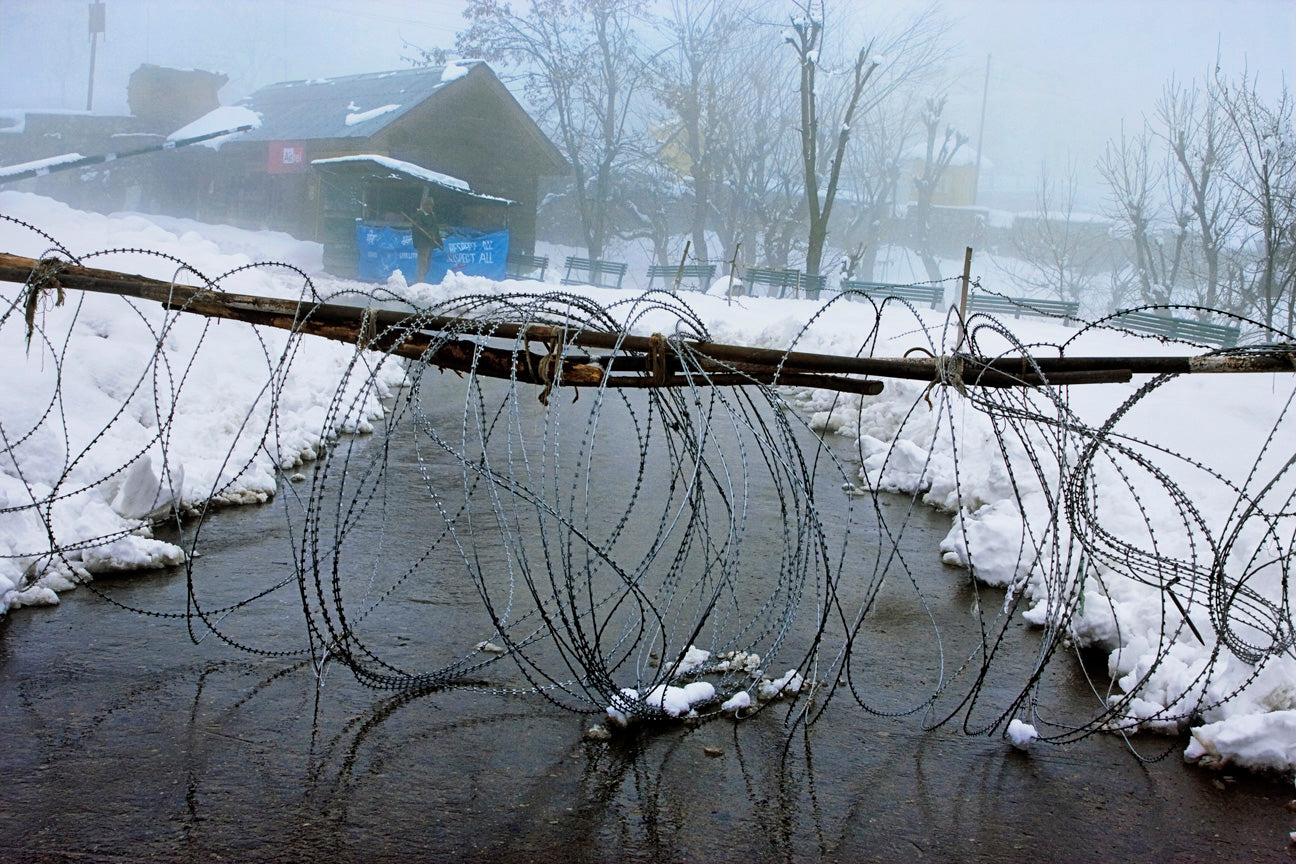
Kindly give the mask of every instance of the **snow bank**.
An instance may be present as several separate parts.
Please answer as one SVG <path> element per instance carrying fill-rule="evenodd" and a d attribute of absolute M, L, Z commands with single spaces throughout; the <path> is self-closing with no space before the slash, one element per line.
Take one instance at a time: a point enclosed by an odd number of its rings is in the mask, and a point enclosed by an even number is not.
<path fill-rule="evenodd" d="M 212 498 L 232 503 L 265 501 L 276 492 L 277 471 L 314 459 L 330 438 L 344 432 L 365 432 L 382 413 L 381 398 L 402 378 L 399 368 L 383 368 L 373 389 L 361 392 L 362 375 L 349 392 L 360 400 L 355 409 L 326 420 L 326 410 L 355 355 L 354 349 L 321 340 L 300 340 L 290 366 L 278 365 L 289 334 L 218 323 L 115 297 L 72 292 L 62 308 L 46 303 L 36 314 L 41 331 L 26 348 L 21 307 L 12 307 L 22 286 L 0 284 L 7 314 L 0 332 L 0 362 L 9 373 L 2 417 L 6 449 L 0 468 L 0 568 L 0 613 L 16 605 L 57 602 L 56 594 L 97 572 L 175 565 L 185 560 L 181 549 L 148 537 L 149 518 Z M 175 260 L 128 251 L 87 258 L 88 265 L 197 284 L 260 259 L 319 264 L 318 247 L 276 233 L 256 234 L 131 214 L 102 215 L 79 212 L 43 197 L 0 191 L 0 213 L 40 226 L 82 255 L 101 249 L 149 249 L 189 263 L 198 273 L 177 267 Z M 221 281 L 229 290 L 296 298 L 304 289 L 302 278 L 286 268 L 255 268 Z M 37 258 L 48 252 L 49 241 L 11 222 L 0 220 L 0 250 Z M 65 559 L 49 558 L 51 534 L 63 548 L 86 547 Z M 273 427 L 270 386 L 277 392 Z M 240 242 L 224 246 L 221 239 L 237 235 Z"/>

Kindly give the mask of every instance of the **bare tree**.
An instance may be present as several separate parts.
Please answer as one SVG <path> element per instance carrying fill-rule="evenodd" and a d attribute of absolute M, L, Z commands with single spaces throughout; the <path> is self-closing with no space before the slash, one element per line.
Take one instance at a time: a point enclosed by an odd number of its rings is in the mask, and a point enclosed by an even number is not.
<path fill-rule="evenodd" d="M 1199 259 L 1201 266 L 1185 268 L 1183 275 L 1196 284 L 1190 288 L 1192 301 L 1210 308 L 1221 306 L 1230 292 L 1222 289 L 1222 257 L 1239 219 L 1238 188 L 1227 182 L 1224 172 L 1234 155 L 1236 136 L 1224 113 L 1213 84 L 1205 93 L 1196 85 L 1185 87 L 1172 80 L 1166 87 L 1157 105 L 1155 134 L 1163 140 L 1172 157 L 1166 182 L 1179 188 L 1172 193 L 1191 215 L 1195 230 L 1189 250 L 1190 260 Z"/>
<path fill-rule="evenodd" d="M 819 102 L 816 92 L 816 79 L 821 56 L 823 29 L 822 4 L 816 17 L 811 12 L 812 2 L 801 7 L 806 14 L 792 21 L 792 33 L 785 38 L 796 52 L 799 68 L 801 162 L 804 170 L 805 201 L 808 210 L 809 224 L 806 255 L 806 272 L 815 274 L 819 272 L 831 214 L 854 118 L 865 88 L 880 64 L 874 57 L 871 42 L 860 48 L 852 64 L 850 85 L 828 168 L 828 175 L 822 189 L 819 164 L 820 134 Z"/>
<path fill-rule="evenodd" d="M 661 144 L 662 160 L 691 181 L 690 229 L 692 256 L 705 264 L 709 256 L 707 229 L 715 214 L 712 192 L 714 184 L 720 180 L 732 134 L 745 134 L 739 127 L 743 118 L 748 118 L 739 99 L 736 60 L 740 48 L 750 45 L 754 30 L 743 6 L 722 0 L 670 0 L 669 14 L 660 20 L 659 28 L 669 39 L 669 47 L 654 58 L 655 94 L 666 115 L 661 124 L 670 133 Z"/>
<path fill-rule="evenodd" d="M 844 247 L 843 275 L 847 278 L 872 281 L 879 250 L 899 224 L 901 179 L 905 175 L 906 154 L 910 149 L 918 124 L 918 113 L 910 96 L 898 96 L 873 108 L 868 117 L 858 146 L 848 154 L 847 169 L 843 176 L 843 209 L 848 215 L 843 231 Z"/>
<path fill-rule="evenodd" d="M 1098 167 L 1109 188 L 1113 218 L 1117 221 L 1122 237 L 1133 253 L 1133 274 L 1143 304 L 1166 304 L 1172 301 L 1182 262 L 1190 215 L 1181 210 L 1170 225 L 1165 224 L 1156 191 L 1159 178 L 1165 178 L 1164 161 L 1152 164 L 1151 147 L 1152 135 L 1146 127 L 1138 136 L 1127 136 L 1123 128 L 1119 142 L 1109 142 Z"/>
<path fill-rule="evenodd" d="M 790 30 L 785 32 L 784 41 L 794 50 L 799 69 L 800 157 L 805 205 L 809 221 L 806 246 L 806 272 L 819 273 L 842 172 L 856 121 L 900 88 L 914 81 L 919 73 L 927 73 L 945 56 L 941 38 L 945 29 L 929 10 L 895 36 L 875 35 L 862 41 L 862 45 L 842 67 L 826 64 L 824 52 L 827 41 L 825 0 L 797 0 Z M 831 94 L 821 95 L 818 90 L 821 70 L 828 80 L 841 83 Z M 879 74 L 885 58 L 890 74 Z M 826 123 L 821 115 L 826 108 L 829 119 Z"/>
<path fill-rule="evenodd" d="M 936 144 L 947 97 L 943 96 L 927 98 L 922 117 L 922 123 L 926 133 L 925 156 L 922 173 L 913 179 L 916 189 L 916 244 L 929 280 L 935 282 L 942 278 L 935 254 L 935 244 L 932 235 L 932 211 L 935 193 L 942 177 L 960 148 L 968 142 L 968 136 L 948 125 L 940 136 L 939 148 Z"/>
<path fill-rule="evenodd" d="M 648 241 L 652 249 L 652 258 L 657 264 L 666 265 L 679 262 L 672 261 L 672 211 L 683 196 L 676 177 L 655 160 L 646 158 L 638 169 L 625 172 L 617 189 L 618 220 L 618 237 L 624 240 Z"/>
<path fill-rule="evenodd" d="M 1273 326 L 1285 308 L 1285 330 L 1291 334 L 1296 324 L 1296 142 L 1292 124 L 1292 99 L 1285 83 L 1276 101 L 1268 106 L 1258 92 L 1255 79 L 1245 72 L 1235 84 L 1226 84 L 1217 75 L 1216 88 L 1228 122 L 1237 137 L 1238 156 L 1227 172 L 1229 181 L 1238 189 L 1244 204 L 1243 220 L 1250 230 L 1241 248 L 1250 253 L 1247 297 L 1266 325 Z"/>
<path fill-rule="evenodd" d="M 1013 244 L 1026 269 L 1015 274 L 1016 281 L 1037 292 L 1042 292 L 1061 300 L 1080 301 L 1090 292 L 1104 267 L 1104 254 L 1110 242 L 1105 230 L 1096 230 L 1076 213 L 1077 180 L 1074 168 L 1069 168 L 1062 180 L 1051 180 L 1045 167 L 1041 166 L 1037 189 L 1036 213 L 1028 217 L 1019 217 L 1014 224 Z"/>
<path fill-rule="evenodd" d="M 717 172 L 713 192 L 715 224 L 727 258 L 741 245 L 743 258 L 774 267 L 785 267 L 804 225 L 795 153 L 795 109 L 789 97 L 788 70 L 757 52 L 749 51 L 737 56 L 732 71 L 730 91 L 735 109 L 718 115 L 717 133 L 725 143 L 717 153 Z"/>
<path fill-rule="evenodd" d="M 457 36 L 456 47 L 461 54 L 514 65 L 524 79 L 527 96 L 554 131 L 560 147 L 573 169 L 573 185 L 586 246 L 591 257 L 601 257 L 614 230 L 615 190 L 619 170 L 632 149 L 632 109 L 645 82 L 646 64 L 639 59 L 639 44 L 631 28 L 642 13 L 643 0 L 529 0 L 525 13 L 514 12 L 510 4 L 499 0 L 469 0 L 464 14 L 471 25 Z"/>
<path fill-rule="evenodd" d="M 1144 303 L 1193 302 L 1207 309 L 1222 308 L 1257 316 L 1268 326 L 1285 326 L 1289 332 L 1296 321 L 1296 171 L 1296 138 L 1292 130 L 1292 99 L 1284 85 L 1275 100 L 1267 103 L 1247 72 L 1231 83 L 1217 67 L 1207 86 L 1183 86 L 1171 81 L 1164 90 L 1153 119 L 1138 136 L 1110 143 L 1099 166 L 1110 188 L 1114 212 L 1133 253 L 1132 275 Z"/>

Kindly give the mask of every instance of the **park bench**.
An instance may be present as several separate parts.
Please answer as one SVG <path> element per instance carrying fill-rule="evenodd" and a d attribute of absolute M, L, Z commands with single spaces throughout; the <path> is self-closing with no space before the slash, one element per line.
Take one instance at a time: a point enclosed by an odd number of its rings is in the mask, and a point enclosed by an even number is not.
<path fill-rule="evenodd" d="M 794 293 L 800 283 L 800 272 L 792 269 L 778 269 L 749 267 L 744 270 L 744 282 L 749 290 L 756 285 L 763 285 L 769 287 L 771 296 L 782 298 L 790 287 Z M 776 288 L 778 293 L 773 293 Z"/>
<path fill-rule="evenodd" d="M 565 285 L 583 284 L 609 288 L 620 288 L 628 266 L 625 263 L 571 256 L 566 259 L 566 274 L 561 283 Z"/>
<path fill-rule="evenodd" d="M 1015 298 L 984 294 L 973 294 L 969 297 L 968 312 L 985 312 L 997 314 L 1010 314 L 1019 319 L 1023 314 L 1030 316 L 1063 318 L 1067 324 L 1078 318 L 1079 302 L 1031 298 Z"/>
<path fill-rule="evenodd" d="M 652 289 L 654 279 L 661 278 L 667 281 L 668 285 L 675 287 L 677 277 L 680 285 L 690 284 L 698 290 L 706 291 L 714 277 L 716 267 L 712 264 L 681 265 L 650 265 L 647 272 L 648 280 L 648 288 Z"/>
<path fill-rule="evenodd" d="M 805 299 L 818 300 L 820 296 L 820 292 L 826 287 L 826 276 L 817 274 L 800 274 L 800 288 L 804 293 Z"/>
<path fill-rule="evenodd" d="M 932 309 L 938 308 L 944 301 L 944 287 L 940 285 L 901 285 L 855 280 L 846 280 L 843 284 L 843 291 L 856 292 L 872 298 L 882 299 L 893 297 L 915 304 L 929 303 Z"/>
<path fill-rule="evenodd" d="M 543 281 L 548 266 L 549 260 L 547 256 L 540 256 L 509 253 L 506 259 L 506 271 L 509 278 L 520 279 L 527 279 Z"/>
<path fill-rule="evenodd" d="M 1238 327 L 1215 324 L 1157 314 L 1146 311 L 1122 311 L 1110 320 L 1112 324 L 1128 329 L 1140 331 L 1175 339 L 1212 344 L 1227 348 L 1236 347 L 1240 331 Z"/>

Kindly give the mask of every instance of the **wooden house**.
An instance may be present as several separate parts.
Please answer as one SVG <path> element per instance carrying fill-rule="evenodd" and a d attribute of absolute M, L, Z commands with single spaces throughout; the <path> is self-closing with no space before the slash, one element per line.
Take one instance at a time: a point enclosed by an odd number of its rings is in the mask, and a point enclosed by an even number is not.
<path fill-rule="evenodd" d="M 425 193 L 433 198 L 441 225 L 483 229 L 508 228 L 510 249 L 528 255 L 534 250 L 539 179 L 569 170 L 561 154 L 483 61 L 459 61 L 446 66 L 276 84 L 256 91 L 239 104 L 256 128 L 177 153 L 166 176 L 158 177 L 171 196 L 187 196 L 188 202 L 174 200 L 165 208 L 208 221 L 280 230 L 325 244 L 325 268 L 338 275 L 355 276 L 357 222 L 379 225 L 406 224 Z M 209 117 L 171 134 L 179 139 L 214 124 Z"/>

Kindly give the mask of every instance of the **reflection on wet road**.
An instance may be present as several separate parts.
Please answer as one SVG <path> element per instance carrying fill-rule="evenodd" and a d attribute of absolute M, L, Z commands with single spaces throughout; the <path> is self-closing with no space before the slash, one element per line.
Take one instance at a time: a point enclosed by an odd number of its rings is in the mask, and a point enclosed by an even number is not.
<path fill-rule="evenodd" d="M 956 705 L 921 706 L 940 667 L 930 629 L 938 621 L 947 659 L 964 657 L 980 637 L 971 607 L 1002 602 L 1000 595 L 970 587 L 963 572 L 941 566 L 936 548 L 949 519 L 920 509 L 901 549 L 928 607 L 909 604 L 903 580 L 887 580 L 854 647 L 851 683 L 872 714 L 841 688 L 814 725 L 790 730 L 778 705 L 745 722 L 674 723 L 596 743 L 582 734 L 601 717 L 565 710 L 539 694 L 508 695 L 504 689 L 527 683 L 503 662 L 480 672 L 484 685 L 411 697 L 367 689 L 340 665 L 325 670 L 321 686 L 309 659 L 244 653 L 210 638 L 194 645 L 183 621 L 115 609 L 84 589 L 66 595 L 61 608 L 19 610 L 0 621 L 0 725 L 7 733 L 0 768 L 0 859 L 34 861 L 725 861 L 1287 861 L 1290 784 L 1187 768 L 1178 757 L 1184 742 L 1152 737 L 1133 742 L 1154 763 L 1139 762 L 1119 737 L 1092 737 L 1073 745 L 1014 751 L 999 737 L 965 736 L 957 723 L 923 732 L 924 722 Z M 218 512 L 203 527 L 195 573 L 207 598 L 234 599 L 293 575 L 293 552 L 278 504 Z M 415 584 L 381 621 L 384 650 L 412 658 L 469 650 L 485 635 L 472 585 L 436 591 Z M 224 621 L 227 634 L 262 648 L 297 649 L 306 643 L 300 593 L 292 582 Z M 183 571 L 99 579 L 97 586 L 126 607 L 184 610 L 187 595 Z M 1071 707 L 1086 717 L 1094 699 L 1076 661 L 1065 658 L 1050 665 L 1042 681 L 1062 723 Z M 402 514 L 400 493 L 387 496 L 382 554 L 399 561 L 403 531 L 417 537 L 426 514 Z M 1034 663 L 1032 634 L 1012 623 L 1003 686 Z M 988 715 L 1001 708 L 993 677 L 984 694 Z M 889 500 L 878 507 L 902 517 L 909 503 Z M 789 657 L 796 657 L 802 633 L 789 635 Z"/>

